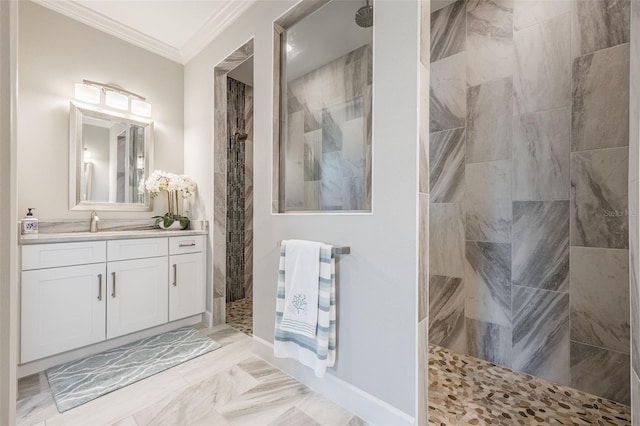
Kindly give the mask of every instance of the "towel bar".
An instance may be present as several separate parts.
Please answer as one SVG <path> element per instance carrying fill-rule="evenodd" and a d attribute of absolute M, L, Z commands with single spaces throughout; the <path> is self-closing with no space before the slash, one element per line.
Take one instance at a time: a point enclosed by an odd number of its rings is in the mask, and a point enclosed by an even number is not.
<path fill-rule="evenodd" d="M 348 246 L 333 246 L 332 249 L 332 255 L 336 256 L 341 255 L 345 255 L 350 254 L 350 247 Z M 280 240 L 281 241 L 277 241 L 277 246 L 280 247 L 282 241 Z"/>

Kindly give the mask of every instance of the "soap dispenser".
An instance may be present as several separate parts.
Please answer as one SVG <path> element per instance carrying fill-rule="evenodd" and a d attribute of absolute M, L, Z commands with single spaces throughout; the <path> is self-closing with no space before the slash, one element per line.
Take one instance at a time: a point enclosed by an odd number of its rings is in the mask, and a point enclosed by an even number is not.
<path fill-rule="evenodd" d="M 28 212 L 25 217 L 21 221 L 21 235 L 33 235 L 38 234 L 38 219 L 33 216 L 32 210 L 35 210 L 35 208 L 28 208 Z"/>

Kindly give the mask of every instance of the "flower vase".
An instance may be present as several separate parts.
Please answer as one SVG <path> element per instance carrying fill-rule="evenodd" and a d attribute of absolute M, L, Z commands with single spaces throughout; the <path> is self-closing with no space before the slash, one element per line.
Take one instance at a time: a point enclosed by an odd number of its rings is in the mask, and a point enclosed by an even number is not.
<path fill-rule="evenodd" d="M 163 222 L 161 219 L 158 224 L 159 227 L 164 230 L 181 230 L 183 229 L 179 221 L 174 221 L 169 227 L 165 227 Z"/>

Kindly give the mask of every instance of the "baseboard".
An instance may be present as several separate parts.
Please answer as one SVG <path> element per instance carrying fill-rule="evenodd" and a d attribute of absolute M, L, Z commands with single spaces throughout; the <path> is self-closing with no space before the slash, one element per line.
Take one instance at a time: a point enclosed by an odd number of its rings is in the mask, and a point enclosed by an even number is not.
<path fill-rule="evenodd" d="M 374 396 L 328 372 L 323 379 L 316 378 L 311 369 L 302 366 L 292 360 L 273 357 L 273 344 L 253 335 L 253 350 L 254 354 L 271 364 L 279 368 L 310 388 L 371 424 L 395 426 L 406 425 L 413 425 L 415 421 L 414 417 L 396 408 Z"/>
<path fill-rule="evenodd" d="M 202 313 L 198 315 L 186 318 L 123 336 L 111 339 L 95 344 L 55 355 L 23 364 L 17 366 L 17 377 L 22 378 L 45 370 L 51 367 L 78 359 L 107 350 L 121 346 L 135 341 L 141 339 L 173 330 L 184 326 L 197 324 L 202 322 Z"/>

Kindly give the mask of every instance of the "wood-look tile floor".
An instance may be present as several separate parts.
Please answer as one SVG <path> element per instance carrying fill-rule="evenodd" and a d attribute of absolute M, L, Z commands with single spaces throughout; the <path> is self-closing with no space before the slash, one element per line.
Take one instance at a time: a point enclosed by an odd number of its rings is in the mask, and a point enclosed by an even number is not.
<path fill-rule="evenodd" d="M 61 414 L 57 410 L 49 389 L 44 372 L 18 380 L 17 424 L 22 425 L 52 426 L 57 425 L 111 425 L 128 426 L 157 425 L 301 425 L 353 426 L 366 424 L 363 420 L 318 394 L 281 371 L 253 355 L 251 351 L 251 337 L 226 325 L 201 329 L 223 346 L 219 349 L 101 397 Z"/>
<path fill-rule="evenodd" d="M 503 426 L 524 425 L 594 425 L 631 426 L 630 407 L 611 401 L 565 386 L 558 385 L 537 377 L 503 368 L 479 359 L 459 354 L 438 346 L 429 346 L 429 424 L 442 426 L 459 425 L 498 425 Z"/>

